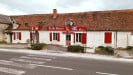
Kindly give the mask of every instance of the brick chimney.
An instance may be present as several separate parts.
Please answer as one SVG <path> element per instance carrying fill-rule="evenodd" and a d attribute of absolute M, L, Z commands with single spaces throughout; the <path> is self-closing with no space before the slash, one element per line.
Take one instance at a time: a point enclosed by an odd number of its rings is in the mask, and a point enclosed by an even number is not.
<path fill-rule="evenodd" d="M 56 18 L 57 16 L 57 9 L 53 9 L 53 18 Z"/>

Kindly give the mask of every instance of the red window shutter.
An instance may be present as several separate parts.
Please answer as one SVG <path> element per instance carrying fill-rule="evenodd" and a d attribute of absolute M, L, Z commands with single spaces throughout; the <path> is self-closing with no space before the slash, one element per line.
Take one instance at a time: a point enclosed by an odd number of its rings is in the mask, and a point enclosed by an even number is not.
<path fill-rule="evenodd" d="M 50 32 L 50 41 L 52 41 L 52 32 Z"/>
<path fill-rule="evenodd" d="M 82 33 L 82 44 L 86 44 L 86 40 L 87 34 L 86 33 Z"/>
<path fill-rule="evenodd" d="M 21 36 L 22 36 L 20 31 L 19 34 L 19 40 L 21 40 Z"/>
<path fill-rule="evenodd" d="M 74 32 L 74 44 L 75 42 L 75 36 L 76 34 Z"/>
<path fill-rule="evenodd" d="M 16 40 L 16 33 L 14 31 L 14 40 Z"/>
<path fill-rule="evenodd" d="M 32 37 L 32 32 L 30 32 L 30 40 L 34 39 Z"/>
<path fill-rule="evenodd" d="M 57 36 L 57 41 L 60 41 L 60 33 L 58 33 Z"/>
<path fill-rule="evenodd" d="M 105 38 L 104 42 L 107 43 L 112 43 L 112 33 L 110 32 L 105 32 L 105 35 L 104 40 Z"/>

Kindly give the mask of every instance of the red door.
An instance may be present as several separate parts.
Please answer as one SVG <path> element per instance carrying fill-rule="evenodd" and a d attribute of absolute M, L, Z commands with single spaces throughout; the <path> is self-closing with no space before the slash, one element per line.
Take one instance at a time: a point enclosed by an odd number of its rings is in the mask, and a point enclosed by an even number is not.
<path fill-rule="evenodd" d="M 71 34 L 66 34 L 66 44 L 67 46 L 71 45 Z"/>

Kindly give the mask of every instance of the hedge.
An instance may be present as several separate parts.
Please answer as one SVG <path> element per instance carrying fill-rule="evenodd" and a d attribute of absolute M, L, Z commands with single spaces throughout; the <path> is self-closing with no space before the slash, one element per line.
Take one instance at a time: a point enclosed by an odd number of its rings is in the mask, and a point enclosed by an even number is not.
<path fill-rule="evenodd" d="M 67 51 L 70 52 L 79 52 L 84 53 L 85 51 L 83 46 L 77 45 L 70 45 L 69 47 L 68 45 Z"/>
<path fill-rule="evenodd" d="M 109 46 L 103 47 L 105 46 L 99 46 L 95 49 L 96 53 L 101 54 L 113 55 L 114 53 L 114 48 L 113 48 Z"/>
<path fill-rule="evenodd" d="M 47 44 L 41 43 L 37 44 L 31 44 L 31 49 L 34 50 L 41 50 L 43 47 L 44 46 Z"/>

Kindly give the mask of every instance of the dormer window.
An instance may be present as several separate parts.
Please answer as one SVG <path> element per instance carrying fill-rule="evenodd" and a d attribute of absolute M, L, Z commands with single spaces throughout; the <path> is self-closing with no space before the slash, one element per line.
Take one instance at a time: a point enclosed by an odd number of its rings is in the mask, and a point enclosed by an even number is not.
<path fill-rule="evenodd" d="M 65 26 L 72 26 L 74 24 L 72 20 L 73 19 L 67 19 L 66 23 L 65 21 Z"/>
<path fill-rule="evenodd" d="M 36 24 L 39 26 L 45 25 L 47 23 L 44 21 L 40 21 Z"/>
<path fill-rule="evenodd" d="M 10 19 L 13 24 L 17 22 L 12 18 L 10 18 Z"/>
<path fill-rule="evenodd" d="M 65 26 L 70 26 L 70 21 L 66 21 Z"/>
<path fill-rule="evenodd" d="M 29 23 L 25 23 L 25 26 L 28 27 L 29 27 Z"/>

